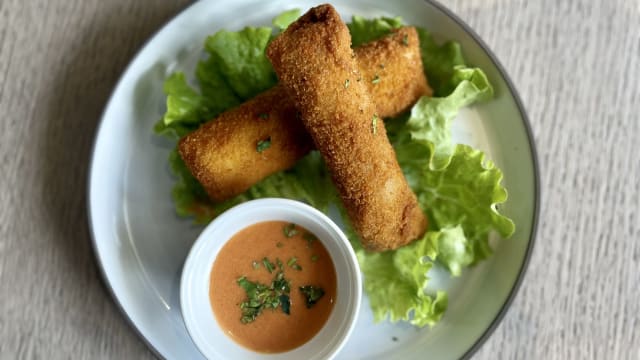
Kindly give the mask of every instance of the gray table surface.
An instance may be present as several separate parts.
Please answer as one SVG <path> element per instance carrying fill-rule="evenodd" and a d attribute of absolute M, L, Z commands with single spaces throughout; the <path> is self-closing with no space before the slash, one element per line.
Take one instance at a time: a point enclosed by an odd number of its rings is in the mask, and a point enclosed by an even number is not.
<path fill-rule="evenodd" d="M 506 317 L 475 357 L 479 359 L 640 359 L 640 157 L 637 145 L 640 131 L 640 1 L 458 0 L 443 2 L 470 24 L 495 52 L 511 76 L 528 110 L 540 157 L 543 195 L 537 244 L 524 283 Z M 190 3 L 185 0 L 85 0 L 0 0 L 0 251 L 0 358 L 88 358 L 140 359 L 154 357 L 122 317 L 100 279 L 90 244 L 85 206 L 87 172 L 92 140 L 102 110 L 120 74 L 139 48 L 164 23 Z"/>

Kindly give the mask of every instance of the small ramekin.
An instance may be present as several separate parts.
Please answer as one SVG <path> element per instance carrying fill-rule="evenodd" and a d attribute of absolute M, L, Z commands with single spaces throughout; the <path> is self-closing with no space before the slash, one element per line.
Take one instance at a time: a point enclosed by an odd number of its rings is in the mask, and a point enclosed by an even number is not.
<path fill-rule="evenodd" d="M 184 265 L 181 280 L 180 299 L 183 318 L 187 329 L 193 341 L 203 355 L 209 359 L 259 359 L 282 360 L 307 359 L 331 359 L 339 352 L 351 334 L 358 315 L 362 296 L 362 280 L 356 256 L 347 238 L 337 225 L 324 214 L 312 207 L 301 202 L 285 199 L 267 198 L 250 201 L 234 207 L 222 214 L 206 227 L 192 247 Z M 284 221 L 294 223 L 311 231 L 324 245 L 333 261 L 337 277 L 337 293 L 335 305 L 325 325 L 313 338 L 303 345 L 288 352 L 271 354 L 258 353 L 243 347 L 224 334 L 216 320 L 211 307 L 209 295 L 210 273 L 217 255 L 225 243 L 237 232 L 253 224 L 265 221 Z"/>

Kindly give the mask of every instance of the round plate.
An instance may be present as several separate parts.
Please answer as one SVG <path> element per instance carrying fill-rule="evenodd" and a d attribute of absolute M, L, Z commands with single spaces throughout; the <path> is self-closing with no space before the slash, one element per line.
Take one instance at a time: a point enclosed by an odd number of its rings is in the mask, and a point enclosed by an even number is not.
<path fill-rule="evenodd" d="M 196 2 L 163 27 L 136 56 L 120 80 L 106 108 L 96 137 L 89 181 L 89 212 L 95 251 L 105 280 L 123 313 L 145 341 L 159 356 L 174 359 L 197 359 L 202 357 L 188 336 L 179 307 L 179 284 L 182 266 L 189 249 L 203 228 L 176 216 L 170 194 L 173 183 L 168 167 L 167 157 L 173 145 L 153 134 L 152 127 L 164 112 L 163 80 L 176 69 L 191 75 L 201 54 L 204 38 L 220 29 L 238 30 L 246 26 L 268 25 L 274 16 L 285 10 L 299 7 L 303 12 L 318 3 L 307 1 L 234 0 Z M 338 357 L 348 359 L 369 358 L 411 358 L 428 356 L 439 359 L 452 359 L 468 356 L 480 345 L 501 318 L 518 288 L 533 244 L 538 214 L 539 186 L 537 164 L 531 132 L 522 106 L 504 71 L 490 52 L 474 33 L 455 16 L 437 3 L 415 0 L 398 3 L 381 0 L 339 1 L 332 3 L 347 21 L 353 13 L 366 17 L 401 16 L 406 23 L 425 27 L 440 39 L 460 41 L 468 64 L 482 67 L 497 91 L 493 101 L 462 110 L 454 126 L 454 140 L 482 149 L 504 171 L 504 184 L 509 191 L 509 201 L 501 206 L 501 211 L 516 222 L 517 232 L 508 240 L 495 241 L 495 254 L 487 260 L 463 273 L 461 277 L 452 279 L 446 274 L 434 274 L 432 282 L 449 291 L 449 309 L 439 324 L 433 328 L 418 329 L 405 324 L 375 323 L 365 298 L 354 333 Z"/>

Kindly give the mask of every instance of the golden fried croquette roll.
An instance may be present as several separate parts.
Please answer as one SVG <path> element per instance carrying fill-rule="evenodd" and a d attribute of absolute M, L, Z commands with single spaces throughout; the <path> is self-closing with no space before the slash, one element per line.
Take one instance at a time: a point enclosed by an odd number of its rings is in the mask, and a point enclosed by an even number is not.
<path fill-rule="evenodd" d="M 364 44 L 354 49 L 358 66 L 362 74 L 362 79 L 367 87 L 376 108 L 378 116 L 385 118 L 395 116 L 403 112 L 413 105 L 421 96 L 432 96 L 432 91 L 428 84 L 424 74 L 418 34 L 414 27 L 403 27 L 380 39 Z"/>
<path fill-rule="evenodd" d="M 216 119 L 203 124 L 199 129 L 182 138 L 178 145 L 178 150 L 183 160 L 193 175 L 203 186 L 212 201 L 223 201 L 241 193 L 268 175 L 291 167 L 313 148 L 313 143 L 301 122 L 297 119 L 295 107 L 280 86 L 276 86 L 233 109 L 222 114 Z"/>
<path fill-rule="evenodd" d="M 394 249 L 406 244 L 422 235 L 426 229 L 427 221 L 418 204 L 415 194 L 411 191 L 398 163 L 393 149 L 387 138 L 385 128 L 369 93 L 368 87 L 359 70 L 350 45 L 350 36 L 347 28 L 331 5 L 321 5 L 310 10 L 274 40 L 267 48 L 267 54 L 282 85 L 300 113 L 302 122 L 325 160 L 353 226 L 367 249 L 380 251 Z M 348 79 L 350 86 L 344 86 Z"/>
<path fill-rule="evenodd" d="M 310 151 L 313 145 L 302 124 L 295 116 L 295 107 L 279 84 L 274 87 L 237 107 L 225 112 L 212 121 L 206 123 L 197 130 L 181 139 L 178 147 L 180 155 L 191 172 L 203 186 L 211 199 L 217 202 L 226 200 L 245 191 L 250 187 L 269 175 L 291 167 L 302 157 Z M 378 116 L 383 117 L 395 116 L 409 108 L 423 95 L 432 95 L 424 75 L 417 32 L 414 27 L 404 27 L 381 39 L 362 45 L 355 50 L 356 58 L 362 71 L 360 82 L 368 87 L 376 106 Z M 264 142 L 270 138 L 270 148 Z M 258 144 L 262 144 L 262 151 L 258 151 Z M 351 83 L 343 83 L 347 88 Z M 352 82 L 359 81 L 353 77 Z"/>

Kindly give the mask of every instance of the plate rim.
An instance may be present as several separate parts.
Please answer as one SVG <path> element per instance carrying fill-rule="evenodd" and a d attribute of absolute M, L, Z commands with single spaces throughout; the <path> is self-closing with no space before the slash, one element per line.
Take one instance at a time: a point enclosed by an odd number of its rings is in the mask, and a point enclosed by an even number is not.
<path fill-rule="evenodd" d="M 534 194 L 532 223 L 527 246 L 521 266 L 512 288 L 494 318 L 484 331 L 464 353 L 459 359 L 469 359 L 480 349 L 501 323 L 519 292 L 528 268 L 537 238 L 541 200 L 541 179 L 538 153 L 530 121 L 523 103 L 512 80 L 501 63 L 493 52 L 477 33 L 460 17 L 437 0 L 422 0 L 440 11 L 464 30 L 479 46 L 485 53 L 493 64 L 504 81 L 511 95 L 520 114 L 529 145 L 533 170 L 533 188 Z M 100 279 L 126 322 L 153 354 L 160 359 L 167 359 L 137 327 L 121 303 L 108 279 L 104 264 L 99 254 L 93 223 L 93 214 L 91 208 L 91 181 L 94 171 L 93 160 L 95 156 L 99 135 L 104 125 L 105 114 L 113 98 L 113 94 L 111 94 L 104 107 L 99 119 L 99 123 L 94 134 L 91 150 L 89 168 L 86 181 L 86 203 L 88 228 L 94 257 L 100 274 Z M 113 89 L 117 89 L 121 84 L 125 75 L 130 69 L 134 61 L 152 40 L 175 19 L 189 9 L 198 3 L 192 2 L 167 20 L 146 39 L 135 52 L 131 59 L 120 75 Z"/>

